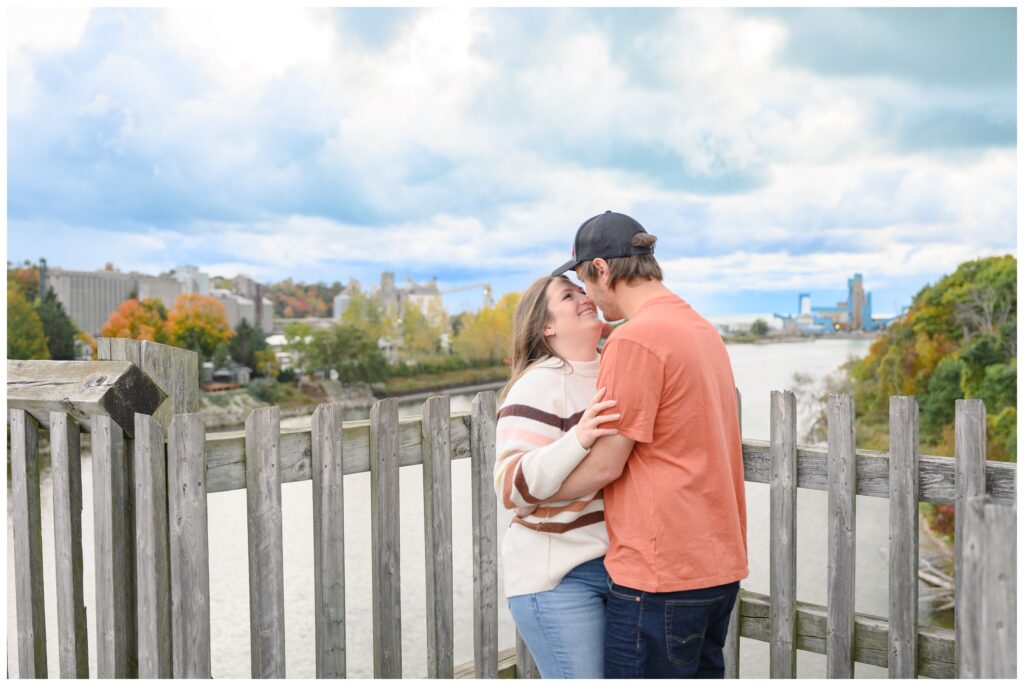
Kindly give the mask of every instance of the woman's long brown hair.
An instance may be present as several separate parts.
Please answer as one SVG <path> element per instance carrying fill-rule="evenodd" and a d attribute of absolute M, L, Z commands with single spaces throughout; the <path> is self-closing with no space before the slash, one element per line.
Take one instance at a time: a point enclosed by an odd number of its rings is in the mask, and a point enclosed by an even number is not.
<path fill-rule="evenodd" d="M 557 277 L 545 276 L 538 279 L 527 288 L 516 307 L 513 317 L 512 336 L 511 369 L 510 379 L 499 394 L 498 402 L 503 401 L 509 390 L 532 364 L 548 358 L 557 358 L 566 363 L 552 348 L 544 335 L 544 327 L 550 322 L 551 314 L 548 308 L 546 293 L 549 284 L 556 279 L 569 280 L 562 276 Z"/>

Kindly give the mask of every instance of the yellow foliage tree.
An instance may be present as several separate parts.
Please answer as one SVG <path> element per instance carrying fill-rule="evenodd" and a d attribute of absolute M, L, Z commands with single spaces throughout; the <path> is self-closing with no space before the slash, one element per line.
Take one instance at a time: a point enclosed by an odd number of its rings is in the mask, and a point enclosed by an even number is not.
<path fill-rule="evenodd" d="M 518 292 L 505 294 L 493 307 L 485 307 L 474 313 L 467 313 L 462 316 L 460 331 L 453 343 L 453 351 L 465 361 L 473 363 L 502 361 L 510 354 L 513 314 L 521 296 Z"/>
<path fill-rule="evenodd" d="M 168 331 L 171 344 L 198 352 L 205 358 L 211 358 L 219 345 L 228 343 L 234 334 L 228 323 L 224 306 L 215 297 L 192 293 L 186 293 L 178 296 L 168 318 Z"/>

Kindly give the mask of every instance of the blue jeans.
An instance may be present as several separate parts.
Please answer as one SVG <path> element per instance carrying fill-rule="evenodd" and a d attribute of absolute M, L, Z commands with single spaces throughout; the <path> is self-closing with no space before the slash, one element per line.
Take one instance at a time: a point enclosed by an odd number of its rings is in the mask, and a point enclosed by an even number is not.
<path fill-rule="evenodd" d="M 662 593 L 648 593 L 609 582 L 605 651 L 605 677 L 610 678 L 724 678 L 723 650 L 730 616 L 739 588 L 739 582 L 702 589 Z"/>
<path fill-rule="evenodd" d="M 534 659 L 543 678 L 602 678 L 604 674 L 604 656 L 606 601 L 608 590 L 608 579 L 603 556 L 579 565 L 570 571 L 555 588 L 548 591 L 510 597 L 508 605 L 518 630 Z"/>

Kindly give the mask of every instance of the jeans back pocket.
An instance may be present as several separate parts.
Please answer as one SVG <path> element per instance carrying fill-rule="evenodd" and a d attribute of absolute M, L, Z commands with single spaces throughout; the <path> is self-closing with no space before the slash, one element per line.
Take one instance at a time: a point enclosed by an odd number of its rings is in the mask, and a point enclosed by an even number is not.
<path fill-rule="evenodd" d="M 684 667 L 694 665 L 701 655 L 706 631 L 713 612 L 722 599 L 722 597 L 708 599 L 670 600 L 665 600 L 665 630 L 667 655 L 671 662 Z"/>

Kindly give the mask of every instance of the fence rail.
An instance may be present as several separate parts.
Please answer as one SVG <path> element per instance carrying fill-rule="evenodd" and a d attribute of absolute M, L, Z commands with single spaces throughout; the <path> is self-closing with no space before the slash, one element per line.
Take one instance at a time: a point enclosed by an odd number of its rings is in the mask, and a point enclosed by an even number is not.
<path fill-rule="evenodd" d="M 242 433 L 206 434 L 201 417 L 178 398 L 156 397 L 157 412 L 133 413 L 130 428 L 119 424 L 96 403 L 86 421 L 57 397 L 33 398 L 31 415 L 9 391 L 19 675 L 47 675 L 35 415 L 46 411 L 54 457 L 54 505 L 61 677 L 88 676 L 86 614 L 82 593 L 79 428 L 93 432 L 94 515 L 97 594 L 94 610 L 98 676 L 211 677 L 207 493 L 246 489 L 253 677 L 286 677 L 284 621 L 281 483 L 313 480 L 316 662 L 317 677 L 345 677 L 345 649 L 343 476 L 368 471 L 371 477 L 372 583 L 374 676 L 394 677 L 402 675 L 399 551 L 399 468 L 423 464 L 428 676 L 536 676 L 536 668 L 520 640 L 514 649 L 498 651 L 497 504 L 491 481 L 494 458 L 495 394 L 478 393 L 469 412 L 450 414 L 446 396 L 428 398 L 421 417 L 399 419 L 395 400 L 377 401 L 367 422 L 342 422 L 342 405 L 320 405 L 308 430 L 281 430 L 278 407 L 255 410 Z M 795 677 L 797 649 L 827 654 L 828 677 L 851 677 L 855 661 L 886 667 L 892 677 L 1015 676 L 1015 548 L 1005 543 L 1015 541 L 1016 465 L 984 460 L 984 409 L 979 400 L 956 402 L 957 459 L 918 455 L 916 402 L 911 398 L 892 398 L 889 453 L 855 450 L 852 400 L 846 396 L 830 397 L 828 448 L 797 446 L 793 393 L 773 392 L 770 441 L 743 441 L 745 479 L 771 485 L 770 596 L 741 591 L 727 643 L 727 674 L 739 675 L 739 636 L 770 642 L 770 675 Z M 917 504 L 921 502 L 958 505 L 956 630 L 917 626 Z M 855 494 L 890 498 L 890 606 L 888 619 L 854 612 Z M 452 459 L 471 459 L 472 486 L 474 662 L 470 665 L 454 665 L 451 476 Z M 799 488 L 829 491 L 828 607 L 796 600 L 796 499 Z M 154 374 L 175 374 L 187 363 L 165 346 L 140 348 L 118 342 L 101 345 L 101 350 L 142 361 Z M 125 374 L 147 376 L 133 363 Z M 188 388 L 173 378 L 167 387 Z"/>

